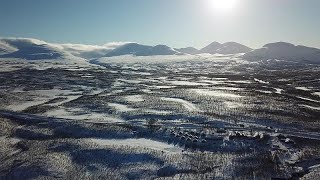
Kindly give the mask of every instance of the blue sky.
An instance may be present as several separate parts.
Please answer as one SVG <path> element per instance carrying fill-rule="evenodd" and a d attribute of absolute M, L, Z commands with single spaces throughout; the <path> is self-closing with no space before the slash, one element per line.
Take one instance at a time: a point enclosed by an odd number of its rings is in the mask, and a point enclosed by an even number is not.
<path fill-rule="evenodd" d="M 238 0 L 232 11 L 224 12 L 218 12 L 211 0 L 0 0 L 0 37 L 27 37 L 36 38 L 50 42 L 61 43 L 103 44 L 114 41 L 129 41 L 152 45 L 159 44 L 166 44 L 173 47 L 182 47 L 189 46 L 202 47 L 213 41 L 225 42 L 234 41 L 256 48 L 269 42 L 284 41 L 316 47 L 320 47 L 320 0 Z"/>

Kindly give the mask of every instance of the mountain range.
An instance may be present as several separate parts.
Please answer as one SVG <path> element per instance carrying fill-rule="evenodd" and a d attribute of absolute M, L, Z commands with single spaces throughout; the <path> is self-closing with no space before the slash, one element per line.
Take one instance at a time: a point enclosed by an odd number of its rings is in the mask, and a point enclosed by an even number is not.
<path fill-rule="evenodd" d="M 135 43 L 129 43 L 127 44 L 126 44 L 113 50 L 105 55 L 107 57 L 117 56 L 126 55 L 143 56 L 166 55 L 172 55 L 179 54 L 179 52 L 165 45 L 161 45 L 151 46 L 143 45 Z"/>
<path fill-rule="evenodd" d="M 234 42 L 229 42 L 221 44 L 222 43 L 216 42 L 214 42 L 199 50 L 198 54 L 202 53 L 217 54 L 231 54 L 246 53 L 251 51 L 252 49 L 248 47 L 238 43 Z"/>
<path fill-rule="evenodd" d="M 258 49 L 252 49 L 244 45 L 234 42 L 230 42 L 224 43 L 214 42 L 199 50 L 193 47 L 181 48 L 174 48 L 164 45 L 149 46 L 136 43 L 114 43 L 101 46 L 95 45 L 73 44 L 55 44 L 35 39 L 25 38 L 5 38 L 0 40 L 0 58 L 16 58 L 30 60 L 40 60 L 44 59 L 47 60 L 66 59 L 70 58 L 95 59 L 103 57 L 110 57 L 126 55 L 139 56 L 179 55 L 187 54 L 185 55 L 210 54 L 224 54 L 222 55 L 236 54 L 240 57 L 246 60 L 251 61 L 269 60 L 270 59 L 309 63 L 320 63 L 320 49 L 298 45 L 294 45 L 289 43 L 283 42 L 269 43 Z"/>
<path fill-rule="evenodd" d="M 248 47 L 238 43 L 234 42 L 229 42 L 221 44 L 222 43 L 216 42 L 214 42 L 199 50 L 195 48 L 191 47 L 176 49 L 175 50 L 182 53 L 189 54 L 201 54 L 205 53 L 210 54 L 222 54 L 226 55 L 229 54 L 233 54 L 246 53 L 252 50 L 252 49 Z"/>

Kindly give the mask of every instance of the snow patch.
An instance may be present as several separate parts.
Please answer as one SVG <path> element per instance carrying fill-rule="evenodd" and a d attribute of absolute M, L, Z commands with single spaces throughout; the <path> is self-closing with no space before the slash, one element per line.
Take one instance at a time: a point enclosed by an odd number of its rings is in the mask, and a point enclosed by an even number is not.
<path fill-rule="evenodd" d="M 268 94 L 272 94 L 272 92 L 271 91 L 257 90 L 255 91 Z"/>
<path fill-rule="evenodd" d="M 177 98 L 168 98 L 164 97 L 160 99 L 163 99 L 161 100 L 175 102 L 183 105 L 187 110 L 192 111 L 198 111 L 198 108 L 193 104 L 185 100 Z"/>
<path fill-rule="evenodd" d="M 230 101 L 224 101 L 225 106 L 231 109 L 233 109 L 238 108 L 243 106 L 243 104 L 241 103 Z"/>
<path fill-rule="evenodd" d="M 173 85 L 188 86 L 207 86 L 211 84 L 203 83 L 194 82 L 186 81 L 165 81 L 168 83 L 175 84 Z"/>
<path fill-rule="evenodd" d="M 165 143 L 152 140 L 143 138 L 135 139 L 96 139 L 92 138 L 90 139 L 86 139 L 89 141 L 97 144 L 103 146 L 126 146 L 137 147 L 146 148 L 150 149 L 157 150 L 174 153 L 178 153 L 182 151 L 182 149 L 176 146 L 167 144 Z"/>
<path fill-rule="evenodd" d="M 297 98 L 309 101 L 320 103 L 320 101 L 319 101 L 312 99 L 299 96 L 297 96 Z"/>
<path fill-rule="evenodd" d="M 144 100 L 141 95 L 132 95 L 130 96 L 126 96 L 125 99 L 129 102 L 143 102 Z"/>
<path fill-rule="evenodd" d="M 221 97 L 232 98 L 239 98 L 244 97 L 236 94 L 228 93 L 221 91 L 214 91 L 206 89 L 194 89 L 190 91 L 192 91 L 195 92 L 200 95 L 209 96 Z"/>
<path fill-rule="evenodd" d="M 263 84 L 268 84 L 270 83 L 256 78 L 254 78 L 255 81 Z"/>
<path fill-rule="evenodd" d="M 29 107 L 39 105 L 44 103 L 48 101 L 46 100 L 33 100 L 31 101 L 23 102 L 18 104 L 14 104 L 7 106 L 7 108 L 6 109 L 14 111 L 21 111 L 27 109 Z"/>
<path fill-rule="evenodd" d="M 50 117 L 61 118 L 65 119 L 80 120 L 86 120 L 87 122 L 102 123 L 111 123 L 124 122 L 124 120 L 119 118 L 113 117 L 107 115 L 102 113 L 98 113 L 88 112 L 87 111 L 80 108 L 72 108 L 68 109 L 63 108 L 59 109 L 58 109 L 47 112 L 44 114 Z"/>
<path fill-rule="evenodd" d="M 295 87 L 296 89 L 306 91 L 310 91 L 312 90 L 306 87 Z"/>
<path fill-rule="evenodd" d="M 122 112 L 134 111 L 136 109 L 130 108 L 128 106 L 116 103 L 108 103 L 108 106 L 115 108 L 117 111 Z"/>
<path fill-rule="evenodd" d="M 276 90 L 275 94 L 276 93 L 279 94 L 282 94 L 283 89 L 277 88 L 272 88 Z"/>
<path fill-rule="evenodd" d="M 313 92 L 315 93 L 311 93 L 314 95 L 320 96 L 320 92 Z"/>

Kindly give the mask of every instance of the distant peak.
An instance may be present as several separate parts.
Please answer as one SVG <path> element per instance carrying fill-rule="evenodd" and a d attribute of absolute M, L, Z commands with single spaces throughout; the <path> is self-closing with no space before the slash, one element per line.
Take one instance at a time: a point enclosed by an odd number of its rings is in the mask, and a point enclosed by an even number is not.
<path fill-rule="evenodd" d="M 161 44 L 154 46 L 156 48 L 171 48 L 169 46 Z"/>
<path fill-rule="evenodd" d="M 131 43 L 124 44 L 123 46 L 127 46 L 138 45 L 142 45 L 135 42 L 131 42 Z"/>
<path fill-rule="evenodd" d="M 275 42 L 273 43 L 269 43 L 263 46 L 264 47 L 293 47 L 296 45 L 286 42 Z"/>
<path fill-rule="evenodd" d="M 235 42 L 227 42 L 223 43 L 223 45 L 242 45 L 242 44 Z"/>
<path fill-rule="evenodd" d="M 215 41 L 200 50 L 200 53 L 221 54 L 232 54 L 245 53 L 251 51 L 251 48 L 248 47 L 239 43 L 235 42 L 227 42 L 222 44 L 218 42 Z"/>
<path fill-rule="evenodd" d="M 216 41 L 213 42 L 208 45 L 222 45 L 222 44 Z"/>
<path fill-rule="evenodd" d="M 184 48 L 177 48 L 173 49 L 181 53 L 188 54 L 195 54 L 199 53 L 199 50 L 193 47 L 188 47 Z"/>

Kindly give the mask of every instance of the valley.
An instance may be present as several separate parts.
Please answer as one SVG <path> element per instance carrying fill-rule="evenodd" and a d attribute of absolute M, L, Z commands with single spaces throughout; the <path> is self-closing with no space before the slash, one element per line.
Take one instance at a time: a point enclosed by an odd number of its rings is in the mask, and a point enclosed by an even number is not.
<path fill-rule="evenodd" d="M 86 64 L 63 64 L 39 61 L 33 62 L 2 60 L 0 65 L 8 69 L 0 72 L 0 94 L 1 138 L 0 159 L 4 162 L 0 167 L 0 177 L 7 178 L 21 177 L 28 178 L 40 177 L 47 178 L 71 177 L 84 178 L 107 178 L 112 174 L 115 179 L 140 179 L 149 178 L 169 179 L 173 178 L 192 179 L 248 179 L 293 178 L 312 179 L 318 175 L 320 162 L 319 157 L 320 126 L 319 95 L 320 83 L 319 78 L 320 66 L 285 62 L 262 61 L 258 63 L 249 62 L 233 56 L 203 56 L 181 57 L 177 56 L 133 57 L 122 56 L 118 58 L 111 57 L 93 60 Z"/>

